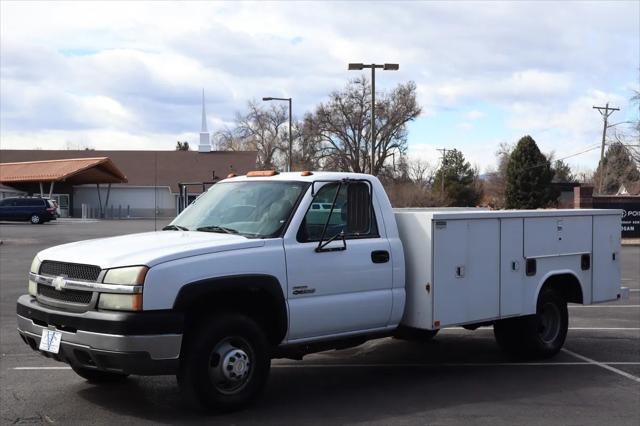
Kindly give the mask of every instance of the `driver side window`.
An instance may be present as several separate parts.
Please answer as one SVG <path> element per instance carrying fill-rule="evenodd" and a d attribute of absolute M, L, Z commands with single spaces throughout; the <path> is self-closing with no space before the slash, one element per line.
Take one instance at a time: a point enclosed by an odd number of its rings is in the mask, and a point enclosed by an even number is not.
<path fill-rule="evenodd" d="M 375 218 L 373 214 L 373 210 L 369 197 L 365 200 L 353 198 L 349 199 L 348 194 L 348 185 L 340 185 L 337 183 L 329 183 L 320 188 L 316 194 L 308 210 L 297 234 L 297 240 L 300 242 L 311 242 L 320 240 L 325 223 L 327 227 L 324 237 L 325 241 L 343 232 L 345 233 L 345 238 L 375 238 L 379 237 Z M 368 203 L 371 210 L 371 223 L 368 232 L 357 234 L 349 234 L 347 227 L 348 223 L 348 214 L 350 209 L 354 211 L 360 207 L 354 203 L 364 202 Z M 353 185 L 362 185 L 369 187 L 363 183 L 350 184 Z M 335 197 L 335 205 L 332 212 L 331 209 Z M 336 192 L 339 188 L 339 192 L 336 198 Z"/>

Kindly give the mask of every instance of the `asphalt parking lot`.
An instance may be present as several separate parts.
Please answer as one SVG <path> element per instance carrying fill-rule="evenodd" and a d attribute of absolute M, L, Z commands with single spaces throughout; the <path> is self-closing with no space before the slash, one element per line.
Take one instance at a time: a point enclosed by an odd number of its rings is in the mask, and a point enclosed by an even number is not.
<path fill-rule="evenodd" d="M 468 331 L 461 329 L 443 330 L 432 342 L 420 343 L 388 339 L 372 341 L 353 349 L 327 352 L 306 357 L 301 361 L 274 360 L 271 377 L 263 398 L 254 407 L 239 413 L 203 418 L 188 411 L 181 402 L 175 377 L 131 377 L 124 383 L 98 386 L 90 385 L 62 364 L 45 358 L 32 351 L 20 340 L 16 331 L 15 302 L 19 295 L 26 293 L 27 270 L 35 253 L 49 246 L 77 240 L 153 230 L 154 222 L 133 220 L 86 223 L 64 221 L 36 226 L 25 224 L 0 224 L 0 342 L 0 399 L 2 424 L 50 424 L 209 423 L 234 424 L 329 424 L 360 423 L 390 425 L 421 424 L 531 424 L 596 425 L 640 424 L 640 246 L 624 246 L 621 258 L 623 285 L 632 289 L 628 300 L 593 306 L 570 306 L 570 330 L 564 350 L 556 358 L 543 362 L 513 363 L 497 349 L 491 328 Z"/>

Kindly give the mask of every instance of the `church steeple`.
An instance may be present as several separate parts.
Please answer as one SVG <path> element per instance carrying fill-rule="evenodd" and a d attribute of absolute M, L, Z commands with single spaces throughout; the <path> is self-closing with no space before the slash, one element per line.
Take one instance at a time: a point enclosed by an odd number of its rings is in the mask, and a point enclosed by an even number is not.
<path fill-rule="evenodd" d="M 201 133 L 206 133 L 207 131 L 206 118 L 205 106 L 205 102 L 204 89 L 202 89 L 202 120 Z"/>
<path fill-rule="evenodd" d="M 209 133 L 207 129 L 206 116 L 205 107 L 205 103 L 204 88 L 202 91 L 202 121 L 201 125 L 200 138 L 198 147 L 198 151 L 202 153 L 211 152 L 212 149 L 210 137 Z"/>

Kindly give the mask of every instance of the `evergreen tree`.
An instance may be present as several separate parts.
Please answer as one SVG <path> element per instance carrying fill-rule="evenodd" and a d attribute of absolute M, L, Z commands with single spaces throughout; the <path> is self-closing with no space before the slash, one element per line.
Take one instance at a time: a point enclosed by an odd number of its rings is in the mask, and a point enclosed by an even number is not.
<path fill-rule="evenodd" d="M 189 151 L 190 147 L 189 148 L 189 143 L 185 141 L 186 142 L 177 141 L 177 143 L 175 149 L 177 151 Z"/>
<path fill-rule="evenodd" d="M 640 181 L 640 172 L 637 165 L 633 161 L 627 148 L 621 142 L 616 142 L 611 144 L 605 154 L 602 163 L 598 165 L 595 176 L 595 185 L 599 186 L 601 175 L 604 174 L 604 179 L 602 183 L 602 193 L 607 194 L 615 194 L 621 185 L 628 184 Z"/>
<path fill-rule="evenodd" d="M 576 181 L 576 179 L 569 165 L 562 160 L 556 160 L 553 165 L 554 177 L 553 181 L 556 182 L 568 183 L 572 183 Z"/>
<path fill-rule="evenodd" d="M 442 165 L 436 174 L 433 183 L 434 191 L 439 192 L 441 197 L 448 206 L 476 206 L 479 202 L 482 196 L 482 191 L 481 186 L 478 180 L 478 172 L 466 161 L 462 152 L 454 149 L 446 153 Z M 443 181 L 444 179 L 444 194 L 442 193 Z"/>
<path fill-rule="evenodd" d="M 540 151 L 534 139 L 527 135 L 521 138 L 511 154 L 507 170 L 507 181 L 505 197 L 506 208 L 513 209 L 533 209 L 546 207 L 555 202 L 558 195 L 551 185 L 552 180 L 554 176 L 554 172 L 548 159 Z"/>

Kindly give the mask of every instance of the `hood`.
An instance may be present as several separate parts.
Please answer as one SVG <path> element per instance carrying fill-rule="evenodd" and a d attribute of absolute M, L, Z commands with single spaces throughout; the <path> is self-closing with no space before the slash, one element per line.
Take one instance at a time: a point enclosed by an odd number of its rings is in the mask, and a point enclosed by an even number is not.
<path fill-rule="evenodd" d="M 264 246 L 264 241 L 260 239 L 248 239 L 244 237 L 235 235 L 205 232 L 187 231 L 158 231 L 82 241 L 56 246 L 42 251 L 37 255 L 42 260 L 48 260 L 97 265 L 103 269 L 117 267 L 137 265 L 146 265 L 150 267 L 157 264 L 181 258 L 211 253 Z"/>

